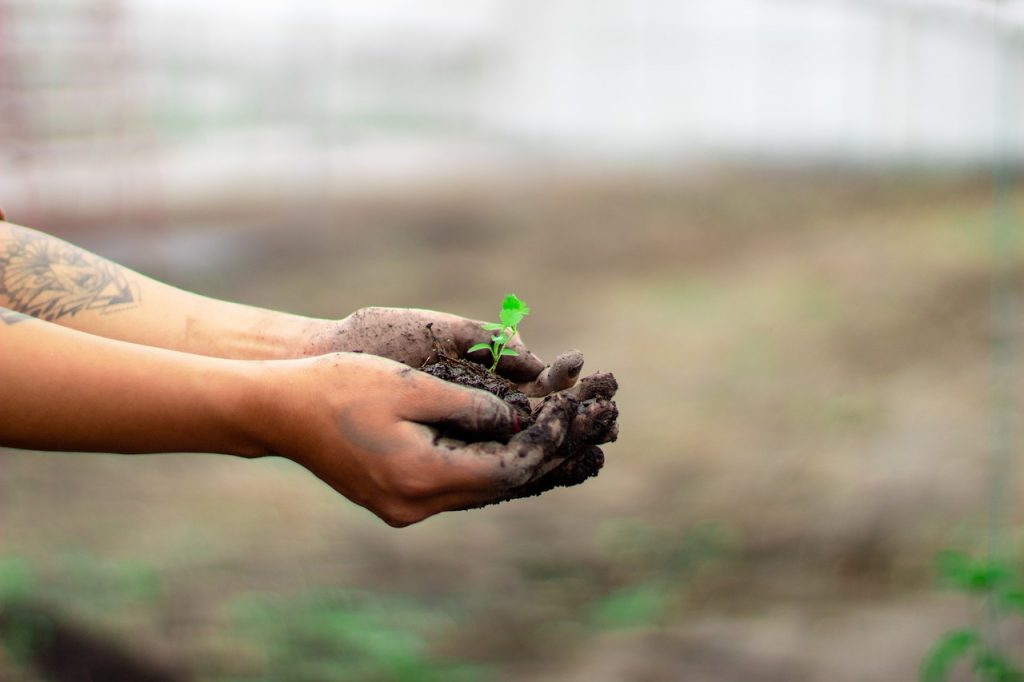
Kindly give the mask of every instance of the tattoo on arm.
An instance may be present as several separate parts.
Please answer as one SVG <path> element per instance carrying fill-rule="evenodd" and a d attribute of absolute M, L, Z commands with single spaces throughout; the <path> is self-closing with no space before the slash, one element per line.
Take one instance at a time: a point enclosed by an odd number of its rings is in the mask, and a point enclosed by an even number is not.
<path fill-rule="evenodd" d="M 134 307 L 140 301 L 138 283 L 120 266 L 51 236 L 11 225 L 11 238 L 0 242 L 0 296 L 7 297 L 9 307 L 18 312 L 49 321 L 72 316 L 84 310 L 91 310 L 104 314 Z M 12 324 L 5 314 L 2 321 Z"/>

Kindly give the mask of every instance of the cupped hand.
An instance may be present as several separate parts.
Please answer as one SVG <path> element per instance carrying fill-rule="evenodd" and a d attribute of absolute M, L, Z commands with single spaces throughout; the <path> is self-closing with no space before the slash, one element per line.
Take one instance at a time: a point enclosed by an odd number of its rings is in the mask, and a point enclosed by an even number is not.
<path fill-rule="evenodd" d="M 310 354 L 344 351 L 368 353 L 391 359 L 418 368 L 435 357 L 437 346 L 446 354 L 489 365 L 491 357 L 486 349 L 466 353 L 474 344 L 490 341 L 490 333 L 482 329 L 482 322 L 442 312 L 418 309 L 369 307 L 360 309 L 316 336 L 311 342 Z M 583 365 L 583 354 L 575 350 L 560 354 L 550 366 L 527 349 L 518 333 L 507 345 L 519 355 L 503 357 L 497 368 L 498 373 L 519 385 L 519 389 L 531 397 L 538 397 L 569 388 L 576 383 Z"/>
<path fill-rule="evenodd" d="M 519 433 L 519 417 L 507 404 L 488 393 L 443 381 L 388 359 L 367 354 L 335 353 L 312 358 L 268 364 L 265 369 L 273 375 L 267 400 L 266 438 L 269 451 L 295 460 L 340 493 L 397 528 L 411 524 L 443 511 L 471 507 L 508 497 L 513 490 L 553 470 L 565 457 L 559 453 L 576 416 L 572 401 L 564 394 L 549 396 L 532 425 Z M 448 426 L 478 442 L 468 443 L 439 436 L 439 427 Z"/>

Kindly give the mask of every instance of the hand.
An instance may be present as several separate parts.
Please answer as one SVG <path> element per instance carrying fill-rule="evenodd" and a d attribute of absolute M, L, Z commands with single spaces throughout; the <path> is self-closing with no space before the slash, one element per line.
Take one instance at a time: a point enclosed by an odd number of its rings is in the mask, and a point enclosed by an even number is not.
<path fill-rule="evenodd" d="M 386 359 L 363 354 L 337 353 L 307 359 L 266 364 L 266 371 L 275 373 L 266 402 L 269 418 L 260 419 L 270 431 L 265 437 L 270 451 L 297 461 L 339 492 L 395 527 L 406 526 L 443 511 L 472 507 L 510 496 L 511 491 L 549 472 L 565 458 L 558 454 L 576 414 L 567 395 L 550 396 L 532 426 L 517 434 L 518 418 L 507 404 L 486 392 L 452 384 Z M 449 425 L 484 442 L 468 443 L 439 436 L 433 425 Z M 507 444 L 488 439 L 508 440 Z"/>
<path fill-rule="evenodd" d="M 481 328 L 481 322 L 442 312 L 414 309 L 369 307 L 358 310 L 315 337 L 311 343 L 311 354 L 343 351 L 368 353 L 391 359 L 418 368 L 436 355 L 435 344 L 439 345 L 442 351 L 454 357 L 466 358 L 483 365 L 491 364 L 488 351 L 482 350 L 467 354 L 468 348 L 479 342 L 488 342 L 490 334 Z M 563 353 L 549 366 L 527 349 L 517 333 L 507 345 L 520 355 L 503 357 L 497 369 L 498 373 L 519 384 L 519 388 L 529 397 L 538 397 L 573 387 L 583 366 L 583 354 L 574 350 Z"/>

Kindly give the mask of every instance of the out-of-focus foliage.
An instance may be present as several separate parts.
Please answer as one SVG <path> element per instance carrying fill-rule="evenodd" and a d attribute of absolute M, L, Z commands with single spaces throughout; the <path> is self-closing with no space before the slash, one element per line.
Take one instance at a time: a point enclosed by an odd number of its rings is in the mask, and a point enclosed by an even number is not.
<path fill-rule="evenodd" d="M 486 671 L 477 666 L 435 660 L 430 654 L 427 639 L 433 630 L 453 626 L 442 610 L 407 600 L 341 590 L 314 590 L 297 595 L 254 595 L 239 599 L 233 606 L 241 642 L 262 660 L 261 670 L 254 679 L 291 681 L 350 680 L 357 682 L 391 681 L 398 682 L 466 682 L 483 679 Z"/>
<path fill-rule="evenodd" d="M 1009 647 L 997 635 L 999 623 L 1009 612 L 1024 616 L 1024 579 L 1008 561 L 987 556 L 976 558 L 965 552 L 946 550 L 937 555 L 936 565 L 940 580 L 945 585 L 981 599 L 987 611 L 989 631 L 987 635 L 977 628 L 965 628 L 952 631 L 941 636 L 921 662 L 921 682 L 945 682 L 960 659 L 967 659 L 980 680 L 987 682 L 1019 682 L 1024 679 L 1024 671 L 1015 660 L 1016 647 Z"/>

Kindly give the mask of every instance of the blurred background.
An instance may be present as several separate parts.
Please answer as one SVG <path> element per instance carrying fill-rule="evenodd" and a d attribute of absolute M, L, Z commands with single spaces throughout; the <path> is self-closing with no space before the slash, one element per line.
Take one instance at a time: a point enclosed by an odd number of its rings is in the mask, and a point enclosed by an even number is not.
<path fill-rule="evenodd" d="M 315 316 L 341 317 L 364 305 L 427 307 L 489 320 L 506 292 L 515 291 L 533 307 L 524 336 L 543 358 L 578 346 L 591 370 L 613 370 L 620 380 L 621 433 L 600 476 L 582 486 L 478 511 L 453 513 L 395 532 L 291 464 L 189 454 L 143 457 L 2 451 L 0 475 L 0 679 L 723 681 L 911 680 L 936 638 L 953 628 L 982 625 L 1019 666 L 1024 632 L 1012 617 L 993 622 L 978 601 L 937 588 L 931 559 L 939 549 L 999 550 L 1012 571 L 1020 567 L 1021 491 L 1012 462 L 1019 450 L 1021 220 L 1024 195 L 1024 3 L 1019 0 L 630 0 L 238 1 L 0 0 L 0 201 L 13 222 L 44 229 L 167 282 L 208 295 Z"/>

